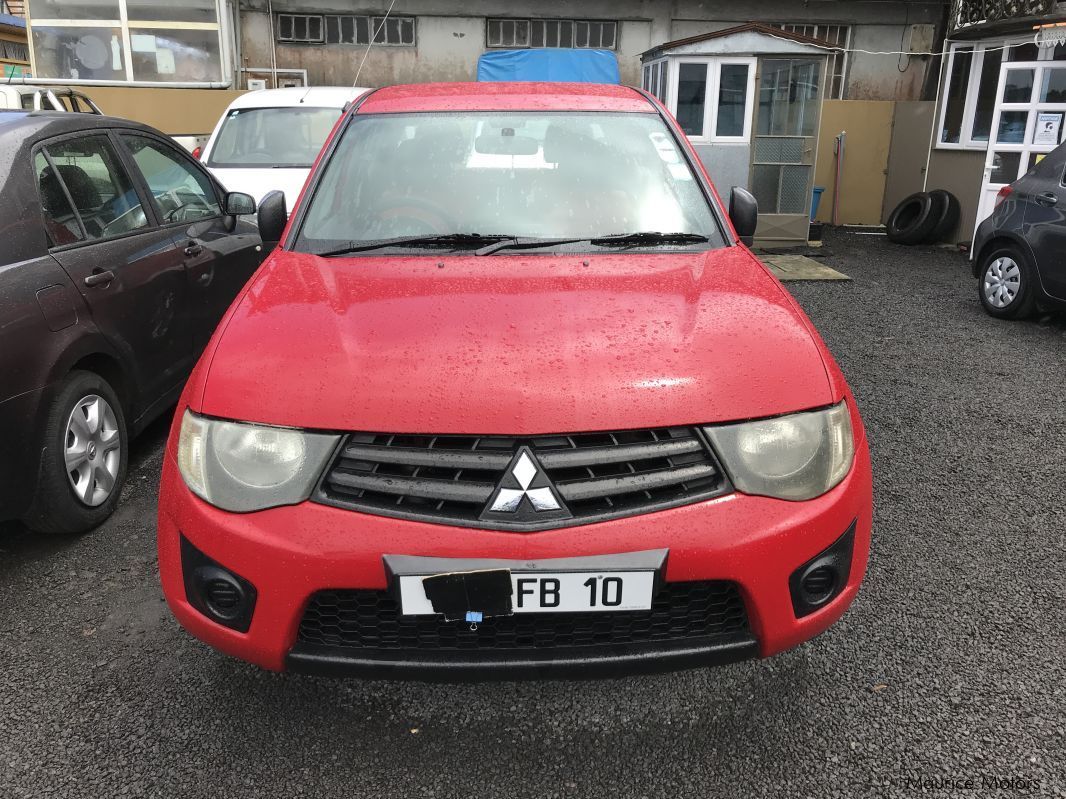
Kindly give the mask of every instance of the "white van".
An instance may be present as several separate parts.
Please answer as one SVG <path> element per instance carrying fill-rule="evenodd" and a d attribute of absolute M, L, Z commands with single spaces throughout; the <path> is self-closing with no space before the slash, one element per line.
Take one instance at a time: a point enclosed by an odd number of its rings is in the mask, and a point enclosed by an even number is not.
<path fill-rule="evenodd" d="M 247 93 L 231 103 L 218 123 L 200 157 L 207 167 L 228 190 L 251 194 L 258 203 L 268 191 L 279 190 L 285 193 L 288 209 L 292 209 L 314 162 L 326 139 L 347 104 L 369 90 L 365 88 L 311 87 L 261 90 Z"/>

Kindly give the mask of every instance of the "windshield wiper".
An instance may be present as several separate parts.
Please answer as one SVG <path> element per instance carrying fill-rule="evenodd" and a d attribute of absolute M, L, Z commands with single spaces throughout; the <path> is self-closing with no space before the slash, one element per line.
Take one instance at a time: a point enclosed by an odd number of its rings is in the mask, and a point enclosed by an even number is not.
<path fill-rule="evenodd" d="M 590 238 L 565 238 L 545 239 L 512 237 L 492 243 L 475 251 L 474 255 L 481 256 L 491 255 L 503 249 L 535 249 L 567 244 L 587 242 L 598 247 L 655 245 L 670 243 L 701 243 L 709 241 L 709 238 L 700 234 L 681 233 L 641 232 L 629 234 L 615 234 Z"/>
<path fill-rule="evenodd" d="M 677 232 L 667 233 L 650 231 L 624 234 L 614 234 L 590 239 L 590 243 L 596 246 L 629 246 L 652 245 L 671 243 L 701 243 L 708 242 L 709 238 L 701 234 Z"/>
<path fill-rule="evenodd" d="M 484 256 L 491 255 L 503 249 L 527 249 L 544 248 L 558 245 L 588 241 L 588 238 L 556 238 L 552 239 L 534 238 L 523 238 L 511 236 L 503 237 L 499 240 L 475 251 L 475 256 Z"/>
<path fill-rule="evenodd" d="M 345 246 L 319 252 L 314 254 L 324 257 L 337 256 L 355 252 L 369 251 L 391 247 L 436 247 L 469 248 L 482 246 L 489 243 L 514 240 L 514 236 L 496 235 L 485 235 L 474 233 L 455 233 L 451 234 L 432 234 L 413 236 L 404 236 L 378 240 L 358 242 L 354 241 Z"/>

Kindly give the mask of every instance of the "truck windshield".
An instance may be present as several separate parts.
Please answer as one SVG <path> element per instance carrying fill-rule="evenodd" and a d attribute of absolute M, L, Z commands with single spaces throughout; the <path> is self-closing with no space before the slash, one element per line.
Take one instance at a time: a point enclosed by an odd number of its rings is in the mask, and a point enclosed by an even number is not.
<path fill-rule="evenodd" d="M 207 166 L 225 168 L 268 168 L 275 167 L 310 168 L 342 111 L 338 108 L 296 107 L 234 109 L 227 113 L 213 147 L 208 155 Z"/>
<path fill-rule="evenodd" d="M 678 248 L 723 246 L 724 241 L 708 202 L 669 129 L 657 115 L 629 113 L 471 112 L 370 115 L 353 117 L 326 166 L 310 199 L 296 246 L 299 251 L 322 253 L 405 237 L 463 235 L 475 246 L 477 236 L 504 236 L 531 240 L 561 238 L 590 239 L 612 235 L 650 232 L 693 235 L 664 241 L 657 246 Z"/>

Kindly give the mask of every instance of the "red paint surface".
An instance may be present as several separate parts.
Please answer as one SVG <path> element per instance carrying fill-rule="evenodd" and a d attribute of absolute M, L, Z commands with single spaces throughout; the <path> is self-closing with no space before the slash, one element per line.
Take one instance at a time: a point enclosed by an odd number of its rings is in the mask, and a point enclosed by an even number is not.
<path fill-rule="evenodd" d="M 237 516 L 215 509 L 193 496 L 183 484 L 170 446 L 164 463 L 159 521 L 159 560 L 164 592 L 175 615 L 187 630 L 218 649 L 270 669 L 282 670 L 285 654 L 293 645 L 303 608 L 314 591 L 336 588 L 387 588 L 382 554 L 488 558 L 531 559 L 619 553 L 669 548 L 667 581 L 732 580 L 739 584 L 763 656 L 773 655 L 817 635 L 839 619 L 856 594 L 866 568 L 871 530 L 871 482 L 868 451 L 864 439 L 859 446 L 854 469 L 841 485 L 817 500 L 800 503 L 737 495 L 665 511 L 581 527 L 527 534 L 476 530 L 372 516 L 310 503 Z M 251 628 L 242 634 L 217 625 L 198 613 L 186 602 L 180 567 L 179 530 L 200 550 L 252 582 L 259 593 Z M 858 522 L 850 581 L 844 592 L 826 607 L 801 620 L 794 618 L 787 579 L 796 568 L 833 543 L 856 518 Z"/>
<path fill-rule="evenodd" d="M 211 415 L 292 426 L 392 432 L 518 434 L 619 429 L 738 420 L 824 406 L 840 399 L 827 379 L 821 346 L 777 281 L 741 247 L 703 253 L 644 255 L 334 258 L 282 252 L 272 256 L 233 313 L 224 336 L 217 342 L 200 411 Z"/>
<path fill-rule="evenodd" d="M 373 92 L 358 109 L 359 114 L 447 111 L 504 111 L 508 110 L 531 111 L 595 111 L 648 113 L 653 110 L 646 99 L 632 87 L 579 83 L 532 83 L 524 82 L 488 83 L 460 82 L 448 83 L 396 85 Z"/>
<path fill-rule="evenodd" d="M 701 253 L 646 254 L 369 257 L 328 259 L 276 250 L 230 310 L 185 388 L 167 450 L 160 496 L 159 551 L 163 590 L 176 616 L 192 633 L 220 649 L 272 669 L 281 669 L 309 595 L 327 588 L 385 588 L 383 554 L 526 559 L 670 549 L 667 580 L 732 580 L 739 584 L 764 657 L 789 648 L 823 631 L 840 617 L 859 589 L 869 550 L 872 508 L 869 454 L 861 421 L 840 371 L 804 314 L 773 276 L 742 246 Z M 801 504 L 736 494 L 708 502 L 575 528 L 527 534 L 468 529 L 372 516 L 310 503 L 241 515 L 214 509 L 188 492 L 176 468 L 177 425 L 185 409 L 225 418 L 340 431 L 512 434 L 560 433 L 710 423 L 763 417 L 824 406 L 848 398 L 856 437 L 856 463 L 843 483 L 822 497 Z M 649 102 L 630 88 L 550 84 L 450 84 L 394 87 L 373 93 L 357 113 L 471 109 L 524 109 L 649 111 Z M 251 629 L 242 635 L 200 616 L 185 600 L 178 547 L 179 531 L 207 555 L 256 584 L 259 595 Z M 796 568 L 834 542 L 857 519 L 851 578 L 843 594 L 813 616 L 795 619 L 787 579 Z"/>

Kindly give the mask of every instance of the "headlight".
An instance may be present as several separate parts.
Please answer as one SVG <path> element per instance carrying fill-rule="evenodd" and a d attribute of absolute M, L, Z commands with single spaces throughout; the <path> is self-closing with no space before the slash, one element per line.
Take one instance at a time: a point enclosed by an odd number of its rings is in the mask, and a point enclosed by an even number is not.
<path fill-rule="evenodd" d="M 340 436 L 307 432 L 299 430 L 209 419 L 186 411 L 183 417 L 178 446 L 178 466 L 189 489 L 211 504 L 228 511 L 245 512 L 300 502 L 308 498 L 323 467 L 336 446 Z"/>
<path fill-rule="evenodd" d="M 845 401 L 828 409 L 739 424 L 704 428 L 718 452 L 737 489 L 745 493 L 789 500 L 807 500 L 822 495 L 840 483 L 851 468 L 854 456 L 854 443 L 849 411 Z"/>

